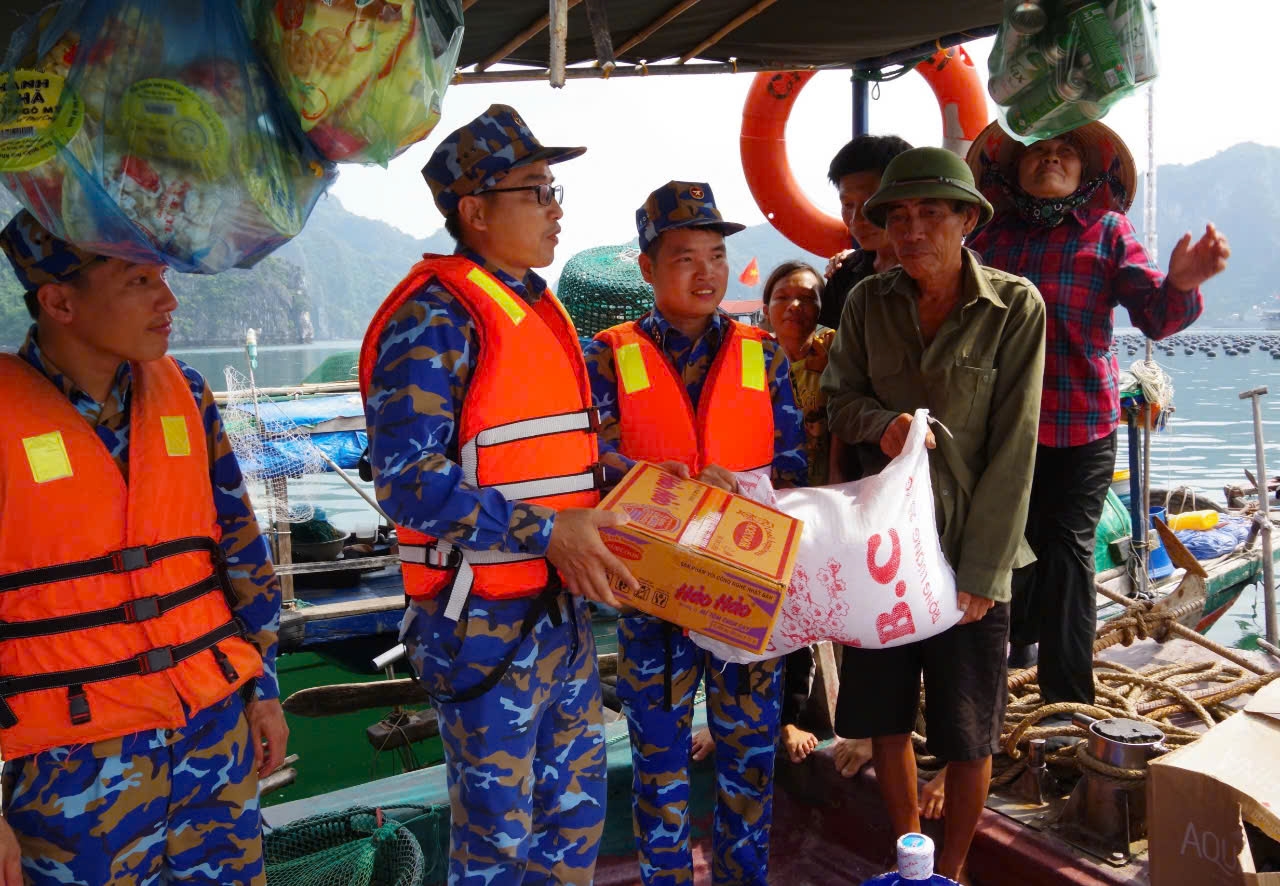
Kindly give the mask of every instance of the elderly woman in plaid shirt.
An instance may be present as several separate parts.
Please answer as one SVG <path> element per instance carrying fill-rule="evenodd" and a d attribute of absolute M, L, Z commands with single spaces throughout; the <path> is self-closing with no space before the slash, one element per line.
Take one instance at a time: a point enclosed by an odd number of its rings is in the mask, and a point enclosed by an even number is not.
<path fill-rule="evenodd" d="M 1093 539 L 1114 469 L 1119 412 L 1118 365 L 1112 349 L 1112 309 L 1123 305 L 1135 326 L 1157 341 L 1189 327 L 1203 311 L 1200 285 L 1225 269 L 1230 252 L 1226 239 L 1209 223 L 1198 242 L 1188 232 L 1174 246 L 1166 274 L 1143 249 L 1125 213 L 1133 201 L 1136 177 L 1132 156 L 1114 131 L 1097 122 L 1024 148 L 992 123 L 975 141 L 967 158 L 975 179 L 996 208 L 995 220 L 970 243 L 987 265 L 1028 277 L 1041 292 L 1047 307 L 1045 370 L 1036 461 L 1026 535 L 1039 561 L 1021 571 L 1015 582 L 1013 638 L 1015 650 L 1039 640 L 1039 682 L 1045 702 L 1093 702 L 1092 650 L 1095 628 Z"/>

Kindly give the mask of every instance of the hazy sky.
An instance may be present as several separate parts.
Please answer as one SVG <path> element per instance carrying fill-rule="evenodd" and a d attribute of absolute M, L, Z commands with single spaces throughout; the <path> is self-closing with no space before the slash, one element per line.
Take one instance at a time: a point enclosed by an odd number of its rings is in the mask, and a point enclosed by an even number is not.
<path fill-rule="evenodd" d="M 443 120 L 429 138 L 392 162 L 389 168 L 345 166 L 332 192 L 352 212 L 383 220 L 419 237 L 440 229 L 442 222 L 419 171 L 440 139 L 496 101 L 516 106 L 543 144 L 589 146 L 585 156 L 554 167 L 566 191 L 563 232 L 555 264 L 544 273 L 553 280 L 571 255 L 592 246 L 625 242 L 635 236 L 634 211 L 652 189 L 672 178 L 710 182 L 725 217 L 751 225 L 764 221 L 742 179 L 738 143 L 742 107 L 752 74 L 570 81 L 561 91 L 542 83 L 454 86 L 445 95 Z M 1280 146 L 1280 113 L 1276 113 L 1273 58 L 1265 35 L 1280 25 L 1280 3 L 1272 0 L 1166 0 L 1160 2 L 1161 75 L 1156 82 L 1156 163 L 1190 164 L 1245 140 Z M 851 134 L 851 91 L 848 72 L 825 72 L 813 78 L 795 104 L 788 126 L 788 150 L 793 171 L 812 200 L 835 215 L 839 204 L 824 175 L 830 159 Z M 941 119 L 934 97 L 921 77 L 913 74 L 883 86 L 870 111 L 871 132 L 899 134 L 915 145 L 941 144 Z M 1116 106 L 1104 121 L 1126 140 L 1142 172 L 1147 163 L 1145 90 Z M 967 46 L 985 80 L 990 38 Z"/>

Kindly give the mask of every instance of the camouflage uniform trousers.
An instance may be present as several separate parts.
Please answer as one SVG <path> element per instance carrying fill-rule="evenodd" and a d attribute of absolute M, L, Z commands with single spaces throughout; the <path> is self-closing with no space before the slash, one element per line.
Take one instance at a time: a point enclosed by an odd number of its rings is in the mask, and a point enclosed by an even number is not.
<path fill-rule="evenodd" d="M 264 885 L 260 812 L 249 730 L 240 696 L 235 694 L 191 716 L 186 726 L 171 730 L 151 730 L 93 744 L 55 748 L 4 763 L 4 818 L 16 833 L 21 846 L 23 871 L 28 884 L 145 884 L 171 883 Z"/>
<path fill-rule="evenodd" d="M 667 886 L 693 883 L 689 814 L 691 734 L 694 695 L 706 672 L 709 727 L 714 740 L 717 789 L 713 839 L 713 881 L 718 884 L 766 884 L 772 807 L 774 758 L 779 729 L 782 664 L 778 658 L 745 666 L 726 663 L 695 645 L 681 630 L 649 615 L 622 616 L 618 622 L 619 656 L 618 693 L 629 722 L 633 764 L 633 823 L 645 886 Z M 664 678 L 668 642 L 671 656 L 671 710 L 666 710 Z"/>
<path fill-rule="evenodd" d="M 451 807 L 450 886 L 531 886 L 535 884 L 591 884 L 604 822 L 606 795 L 606 759 L 600 689 L 590 612 L 584 600 L 561 592 L 553 612 L 543 613 L 520 646 L 509 669 L 497 684 L 476 699 L 454 703 L 443 700 L 478 686 L 519 640 L 521 622 L 535 598 L 489 601 L 473 594 L 457 623 L 443 616 L 445 596 L 412 602 L 401 633 L 416 673 L 435 697 L 445 755 Z"/>

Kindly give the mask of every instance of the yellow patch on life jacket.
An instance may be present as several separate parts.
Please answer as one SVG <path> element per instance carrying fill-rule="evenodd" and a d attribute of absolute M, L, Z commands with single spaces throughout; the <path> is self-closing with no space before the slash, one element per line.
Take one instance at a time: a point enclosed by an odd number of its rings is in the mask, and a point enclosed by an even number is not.
<path fill-rule="evenodd" d="M 56 430 L 45 434 L 23 438 L 23 444 L 34 481 L 38 484 L 73 476 L 73 472 L 61 432 Z"/>
<path fill-rule="evenodd" d="M 765 368 L 762 342 L 753 338 L 743 338 L 742 343 L 742 388 L 761 391 L 765 390 Z"/>
<path fill-rule="evenodd" d="M 618 375 L 622 383 L 624 392 L 629 394 L 648 389 L 651 383 L 648 377 L 640 344 L 632 342 L 624 345 L 616 350 L 616 360 Z"/>
<path fill-rule="evenodd" d="M 161 416 L 162 429 L 168 456 L 188 456 L 192 453 L 186 420 L 183 416 Z"/>
<path fill-rule="evenodd" d="M 512 295 L 496 280 L 480 268 L 473 268 L 467 275 L 468 280 L 483 290 L 509 317 L 514 325 L 519 325 L 526 316 L 526 311 Z"/>

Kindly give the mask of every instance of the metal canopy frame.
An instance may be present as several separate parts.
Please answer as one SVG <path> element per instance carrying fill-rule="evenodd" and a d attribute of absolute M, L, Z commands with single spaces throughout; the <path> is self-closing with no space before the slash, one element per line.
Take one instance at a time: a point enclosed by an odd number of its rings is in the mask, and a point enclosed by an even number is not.
<path fill-rule="evenodd" d="M 455 83 L 550 80 L 555 86 L 569 79 L 771 71 L 876 68 L 905 53 L 917 59 L 935 50 L 991 33 L 1001 16 L 1002 0 L 461 0 L 466 29 Z M 6 0 L 0 12 L 0 56 L 16 29 L 50 0 Z M 457 0 L 426 0 L 448 6 Z"/>
<path fill-rule="evenodd" d="M 754 0 L 507 0 L 465 0 L 467 31 L 455 84 L 548 81 L 556 87 L 568 80 L 795 70 L 854 69 L 872 70 L 929 56 L 935 51 L 994 33 L 1002 9 L 1000 0 L 860 0 Z"/>

